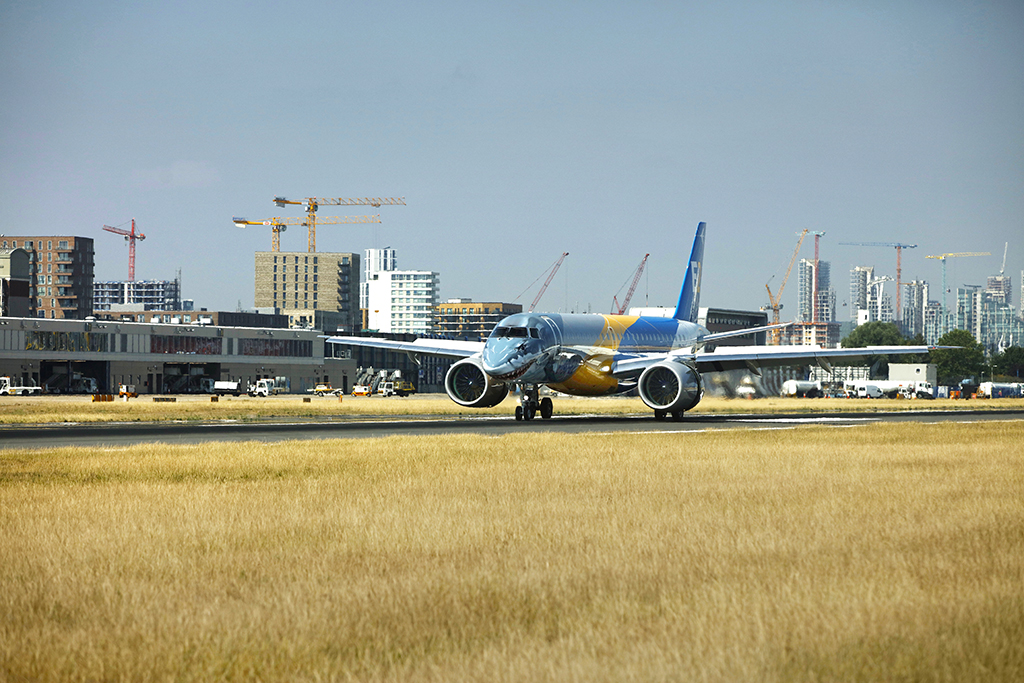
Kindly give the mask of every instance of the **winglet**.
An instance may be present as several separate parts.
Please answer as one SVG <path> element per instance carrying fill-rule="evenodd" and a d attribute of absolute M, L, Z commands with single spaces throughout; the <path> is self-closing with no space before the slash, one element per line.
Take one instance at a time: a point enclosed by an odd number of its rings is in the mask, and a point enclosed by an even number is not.
<path fill-rule="evenodd" d="M 675 319 L 696 322 L 698 315 L 700 288 L 705 237 L 706 222 L 700 222 L 697 228 L 688 265 L 688 269 L 681 289 L 680 296 L 674 316 Z"/>

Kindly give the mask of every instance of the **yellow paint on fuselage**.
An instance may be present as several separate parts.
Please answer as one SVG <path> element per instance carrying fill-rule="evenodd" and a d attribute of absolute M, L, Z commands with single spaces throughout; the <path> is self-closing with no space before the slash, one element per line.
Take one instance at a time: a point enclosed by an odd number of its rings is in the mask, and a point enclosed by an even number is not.
<path fill-rule="evenodd" d="M 604 328 L 595 346 L 612 350 L 618 349 L 625 331 L 638 320 L 638 316 L 612 315 L 603 315 L 605 323 Z"/>
<path fill-rule="evenodd" d="M 613 359 L 612 355 L 602 354 L 596 354 L 588 357 L 568 380 L 557 384 L 549 384 L 548 386 L 557 391 L 571 395 L 584 396 L 597 396 L 615 393 L 618 388 L 618 380 L 611 376 L 610 371 Z"/>

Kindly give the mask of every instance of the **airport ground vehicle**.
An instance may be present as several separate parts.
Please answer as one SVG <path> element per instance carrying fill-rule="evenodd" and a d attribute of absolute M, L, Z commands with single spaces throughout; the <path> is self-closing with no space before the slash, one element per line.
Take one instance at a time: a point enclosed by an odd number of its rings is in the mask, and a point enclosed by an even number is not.
<path fill-rule="evenodd" d="M 119 397 L 126 398 L 133 398 L 138 396 L 135 385 L 131 385 L 121 384 L 119 387 Z"/>
<path fill-rule="evenodd" d="M 813 381 L 787 380 L 783 383 L 781 395 L 785 397 L 803 397 L 810 398 L 821 397 L 823 394 L 820 382 Z"/>
<path fill-rule="evenodd" d="M 7 376 L 0 377 L 0 395 L 42 395 L 42 387 L 36 386 L 26 386 L 14 384 L 11 378 Z"/>
<path fill-rule="evenodd" d="M 351 394 L 351 396 L 355 397 L 360 396 L 364 396 L 368 397 L 372 395 L 369 386 L 363 385 L 354 385 Z"/>
<path fill-rule="evenodd" d="M 384 397 L 393 396 L 403 397 L 415 392 L 415 388 L 409 381 L 390 381 L 382 382 L 378 385 L 377 394 Z"/>
<path fill-rule="evenodd" d="M 214 382 L 213 393 L 220 395 L 225 395 L 230 394 L 235 396 L 239 396 L 244 393 L 247 393 L 248 389 L 244 380 L 221 380 Z"/>
<path fill-rule="evenodd" d="M 1024 396 L 1024 383 L 1008 383 L 982 382 L 979 386 L 977 393 L 977 398 L 1019 398 Z"/>
<path fill-rule="evenodd" d="M 340 395 L 343 391 L 340 389 L 335 389 L 328 383 L 318 383 L 314 388 L 306 390 L 317 395 L 317 396 L 334 395 Z"/>
<path fill-rule="evenodd" d="M 276 395 L 285 391 L 283 384 L 279 384 L 275 379 L 266 378 L 257 380 L 255 384 L 249 386 L 248 391 L 248 395 L 256 397 L 268 397 L 272 395 Z"/>

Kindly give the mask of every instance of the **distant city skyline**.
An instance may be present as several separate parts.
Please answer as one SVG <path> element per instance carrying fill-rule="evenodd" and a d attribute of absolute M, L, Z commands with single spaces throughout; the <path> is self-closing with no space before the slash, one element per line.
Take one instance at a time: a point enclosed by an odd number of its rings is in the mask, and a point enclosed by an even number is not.
<path fill-rule="evenodd" d="M 990 0 L 973 3 L 704 3 L 647 4 L 544 2 L 503 4 L 383 2 L 346 4 L 341 27 L 336 3 L 297 1 L 285 21 L 279 4 L 262 1 L 203 3 L 44 2 L 0 5 L 0 234 L 74 234 L 95 240 L 97 280 L 121 280 L 128 264 L 124 240 L 101 229 L 135 221 L 147 239 L 137 245 L 137 279 L 172 279 L 181 268 L 183 295 L 212 310 L 254 305 L 253 257 L 270 246 L 270 229 L 234 227 L 232 216 L 303 218 L 301 206 L 276 207 L 273 197 L 404 197 L 406 206 L 380 206 L 380 225 L 325 225 L 317 233 L 317 251 L 362 254 L 366 248 L 393 247 L 402 254 L 403 268 L 440 272 L 441 296 L 511 302 L 565 251 L 570 253 L 541 303 L 545 309 L 606 311 L 645 253 L 651 254 L 633 304 L 672 305 L 677 298 L 694 229 L 700 220 L 708 223 L 702 303 L 747 311 L 767 303 L 766 281 L 778 286 L 802 228 L 823 232 L 821 254 L 837 275 L 863 264 L 895 277 L 893 250 L 838 246 L 843 241 L 900 241 L 919 245 L 903 254 L 903 280 L 941 281 L 940 266 L 925 255 L 986 250 L 994 256 L 947 263 L 949 288 L 985 282 L 1000 269 L 1003 244 L 1009 242 L 1005 271 L 1015 277 L 1024 267 L 1024 78 L 1024 4 Z M 297 224 L 281 235 L 283 251 L 306 250 L 306 233 Z M 784 314 L 797 309 L 795 279 L 783 293 Z M 813 257 L 809 240 L 798 258 Z"/>

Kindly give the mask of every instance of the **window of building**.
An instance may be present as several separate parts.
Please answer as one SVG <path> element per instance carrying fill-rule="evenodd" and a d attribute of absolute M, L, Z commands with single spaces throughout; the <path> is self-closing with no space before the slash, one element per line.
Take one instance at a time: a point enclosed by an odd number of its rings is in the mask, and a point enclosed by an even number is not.
<path fill-rule="evenodd" d="M 65 250 L 69 248 L 69 244 L 67 240 L 62 240 L 58 242 L 58 249 L 65 249 Z"/>

